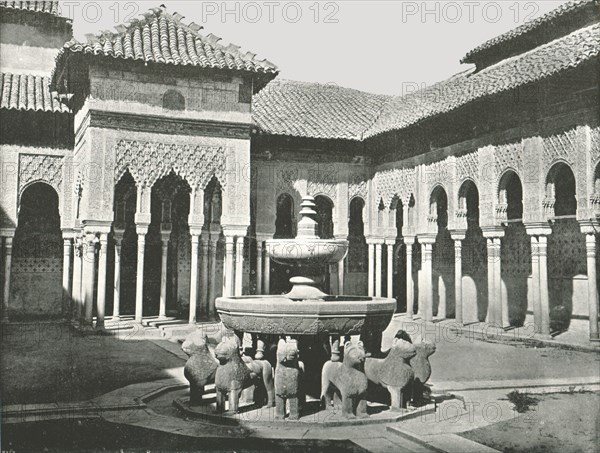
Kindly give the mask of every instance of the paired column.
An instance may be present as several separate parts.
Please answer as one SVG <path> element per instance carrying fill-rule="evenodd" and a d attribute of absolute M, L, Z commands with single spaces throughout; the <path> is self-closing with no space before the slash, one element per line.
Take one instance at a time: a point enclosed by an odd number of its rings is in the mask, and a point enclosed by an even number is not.
<path fill-rule="evenodd" d="M 265 256 L 264 262 L 263 283 L 263 290 L 262 294 L 269 295 L 270 293 L 270 265 L 271 259 L 269 255 L 268 250 L 265 250 L 266 255 Z"/>
<path fill-rule="evenodd" d="M 9 234 L 3 234 L 4 238 L 4 275 L 3 298 L 3 315 L 2 317 L 3 321 L 8 321 L 9 300 L 10 296 L 10 282 L 11 276 L 12 254 L 13 239 L 14 235 L 14 230 L 10 230 Z"/>
<path fill-rule="evenodd" d="M 590 340 L 598 341 L 599 337 L 598 312 L 598 303 L 597 270 L 597 246 L 596 231 L 593 227 L 589 227 L 582 230 L 586 236 L 587 275 L 588 295 L 589 319 L 590 324 L 589 331 Z"/>
<path fill-rule="evenodd" d="M 230 297 L 234 295 L 234 240 L 234 236 L 226 235 L 225 238 L 225 262 L 224 285 L 224 290 L 223 295 L 226 297 Z"/>
<path fill-rule="evenodd" d="M 105 317 L 106 295 L 107 256 L 108 248 L 108 233 L 100 233 L 100 244 L 98 266 L 97 304 L 97 320 L 96 327 L 101 330 L 104 326 Z"/>
<path fill-rule="evenodd" d="M 122 242 L 123 238 L 124 230 L 115 230 L 114 238 L 115 242 L 114 271 L 114 285 L 113 308 L 112 321 L 119 321 L 120 317 L 120 287 L 121 279 L 120 281 L 121 271 L 121 258 Z"/>
<path fill-rule="evenodd" d="M 413 246 L 415 241 L 414 237 L 405 237 L 404 242 L 406 246 L 406 291 L 407 313 L 409 319 L 413 319 L 414 313 L 414 285 L 412 271 L 413 250 Z"/>
<path fill-rule="evenodd" d="M 200 257 L 201 259 L 200 264 L 201 268 L 200 275 L 200 311 L 202 315 L 211 316 L 211 314 L 208 306 L 209 288 L 209 245 L 210 241 L 208 232 L 204 232 L 201 236 L 200 241 Z"/>
<path fill-rule="evenodd" d="M 504 328 L 509 326 L 508 309 L 508 301 L 503 297 L 501 267 L 501 240 L 503 233 L 497 232 L 492 236 L 486 236 L 487 240 L 488 268 L 488 310 L 487 323 L 495 324 Z"/>
<path fill-rule="evenodd" d="M 531 237 L 531 254 L 532 276 L 532 286 L 531 291 L 532 299 L 532 306 L 534 317 L 534 333 L 546 336 L 550 336 L 549 296 L 548 281 L 547 258 L 547 248 L 548 246 L 547 237 L 551 232 L 547 225 L 541 227 L 537 226 L 528 228 L 528 233 Z"/>
<path fill-rule="evenodd" d="M 83 321 L 86 326 L 91 327 L 93 322 L 94 285 L 95 281 L 96 265 L 95 261 L 97 238 L 93 232 L 86 232 L 83 246 L 84 248 L 82 256 L 83 257 L 82 276 L 82 291 L 84 311 L 84 317 Z"/>
<path fill-rule="evenodd" d="M 368 296 L 372 297 L 375 295 L 374 286 L 375 260 L 375 244 L 371 242 L 368 242 Z"/>
<path fill-rule="evenodd" d="M 338 263 L 338 293 L 339 295 L 343 295 L 345 291 L 344 284 L 345 286 L 345 264 L 346 258 L 345 258 Z"/>
<path fill-rule="evenodd" d="M 393 278 L 394 256 L 394 243 L 386 241 L 387 247 L 387 298 L 393 298 Z"/>
<path fill-rule="evenodd" d="M 72 286 L 72 298 L 74 306 L 73 309 L 73 317 L 75 322 L 81 322 L 83 318 L 83 308 L 82 285 L 83 256 L 84 250 L 83 238 L 79 236 L 74 239 L 73 277 Z"/>
<path fill-rule="evenodd" d="M 164 229 L 161 233 L 161 280 L 160 289 L 159 312 L 159 319 L 165 319 L 166 317 L 167 282 L 168 255 L 170 231 Z"/>
<path fill-rule="evenodd" d="M 146 224 L 136 223 L 136 230 L 138 237 L 137 263 L 136 284 L 135 318 L 135 322 L 141 324 L 143 315 L 143 297 L 144 275 L 145 244 L 145 238 L 148 231 L 148 225 Z"/>
<path fill-rule="evenodd" d="M 210 234 L 209 245 L 209 278 L 208 303 L 208 310 L 209 316 L 213 316 L 216 312 L 215 311 L 215 304 L 217 283 L 216 278 L 217 252 L 218 242 L 220 233 L 216 231 L 212 231 Z"/>
<path fill-rule="evenodd" d="M 195 324 L 196 320 L 197 304 L 198 278 L 198 263 L 199 241 L 199 233 L 195 231 L 191 231 L 191 259 L 190 282 L 189 319 L 189 324 Z"/>
<path fill-rule="evenodd" d="M 451 237 L 454 241 L 455 263 L 455 319 L 458 324 L 464 324 L 463 309 L 462 273 L 462 242 L 465 238 L 465 233 L 461 232 L 459 233 L 453 233 Z"/>

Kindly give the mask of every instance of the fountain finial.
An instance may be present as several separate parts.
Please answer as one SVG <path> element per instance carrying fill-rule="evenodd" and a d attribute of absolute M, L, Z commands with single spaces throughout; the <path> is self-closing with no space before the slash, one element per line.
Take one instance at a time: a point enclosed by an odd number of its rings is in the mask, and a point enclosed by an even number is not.
<path fill-rule="evenodd" d="M 297 238 L 317 239 L 318 225 L 316 219 L 317 213 L 315 209 L 316 205 L 314 201 L 314 197 L 307 195 L 302 198 L 301 209 L 299 213 L 301 217 L 298 224 Z"/>

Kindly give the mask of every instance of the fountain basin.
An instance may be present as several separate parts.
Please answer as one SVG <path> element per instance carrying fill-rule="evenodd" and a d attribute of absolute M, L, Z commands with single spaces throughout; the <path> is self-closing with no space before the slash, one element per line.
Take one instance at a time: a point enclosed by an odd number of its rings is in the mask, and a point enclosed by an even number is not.
<path fill-rule="evenodd" d="M 216 299 L 216 309 L 225 327 L 238 331 L 261 334 L 292 335 L 359 335 L 365 328 L 372 332 L 381 332 L 389 325 L 396 308 L 396 301 L 393 299 L 356 296 L 324 296 L 320 299 L 294 300 L 282 295 L 258 296 L 222 297 Z"/>
<path fill-rule="evenodd" d="M 267 251 L 268 255 L 275 261 L 280 264 L 294 266 L 321 264 L 335 264 L 344 259 L 348 251 L 348 240 L 300 238 L 295 239 L 275 239 L 266 241 Z"/>

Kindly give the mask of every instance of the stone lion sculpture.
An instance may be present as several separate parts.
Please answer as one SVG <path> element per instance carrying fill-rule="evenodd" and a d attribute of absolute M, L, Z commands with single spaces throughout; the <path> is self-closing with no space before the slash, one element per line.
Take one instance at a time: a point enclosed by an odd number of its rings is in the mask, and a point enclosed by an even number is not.
<path fill-rule="evenodd" d="M 341 398 L 343 417 L 351 419 L 356 417 L 363 418 L 368 417 L 366 395 L 368 384 L 367 377 L 364 372 L 364 364 L 366 356 L 365 350 L 362 342 L 354 343 L 348 340 L 344 347 L 344 356 L 342 362 L 335 362 L 327 361 L 322 368 L 322 377 L 321 398 L 324 398 L 326 407 L 331 407 L 331 399 L 336 389 Z"/>
<path fill-rule="evenodd" d="M 414 372 L 413 396 L 413 400 L 415 403 L 419 403 L 423 400 L 423 396 L 426 390 L 425 384 L 428 380 L 431 374 L 431 366 L 428 358 L 436 351 L 436 347 L 434 343 L 423 340 L 414 344 L 416 348 L 416 355 L 410 359 L 410 365 Z"/>
<path fill-rule="evenodd" d="M 207 335 L 199 336 L 196 331 L 193 335 L 188 336 L 182 345 L 182 349 L 189 357 L 184 368 L 184 375 L 190 384 L 190 405 L 197 405 L 201 404 L 205 386 L 214 382 L 217 368 L 218 362 L 208 347 L 209 341 Z"/>
<path fill-rule="evenodd" d="M 217 412 L 222 413 L 225 407 L 225 400 L 228 395 L 229 407 L 229 412 L 236 414 L 239 410 L 239 402 L 242 391 L 252 386 L 264 386 L 269 399 L 269 405 L 274 405 L 274 386 L 271 366 L 265 361 L 255 361 L 249 358 L 243 360 L 240 354 L 240 342 L 238 338 L 234 336 L 225 336 L 215 349 L 215 356 L 219 363 L 215 376 L 215 384 Z"/>
<path fill-rule="evenodd" d="M 286 411 L 286 401 L 289 406 L 290 415 L 289 420 L 298 420 L 300 416 L 302 397 L 302 391 L 300 387 L 301 377 L 304 371 L 304 365 L 299 359 L 298 344 L 296 340 L 288 340 L 280 339 L 277 348 L 277 365 L 275 371 L 276 419 L 284 419 Z"/>
<path fill-rule="evenodd" d="M 414 376 L 414 371 L 408 363 L 408 360 L 415 356 L 417 352 L 414 345 L 404 340 L 398 338 L 394 338 L 386 359 L 367 358 L 365 362 L 365 373 L 369 381 L 377 385 L 385 387 L 390 392 L 392 410 L 401 410 L 404 405 L 403 393 L 412 383 Z"/>

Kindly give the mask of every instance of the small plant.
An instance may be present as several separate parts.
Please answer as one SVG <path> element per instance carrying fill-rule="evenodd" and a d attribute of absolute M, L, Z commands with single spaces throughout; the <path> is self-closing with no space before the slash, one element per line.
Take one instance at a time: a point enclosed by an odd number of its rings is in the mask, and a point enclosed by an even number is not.
<path fill-rule="evenodd" d="M 507 394 L 508 399 L 514 404 L 515 410 L 519 413 L 523 413 L 528 411 L 531 408 L 529 407 L 537 404 L 538 400 L 525 393 L 520 393 L 517 389 Z"/>

